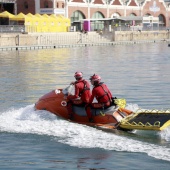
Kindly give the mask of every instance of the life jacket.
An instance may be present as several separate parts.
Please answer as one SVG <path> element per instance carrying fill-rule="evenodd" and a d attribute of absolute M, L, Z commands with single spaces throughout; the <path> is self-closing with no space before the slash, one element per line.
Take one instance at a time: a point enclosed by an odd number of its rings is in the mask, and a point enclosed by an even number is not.
<path fill-rule="evenodd" d="M 108 89 L 105 89 L 103 85 L 103 82 L 100 83 L 93 88 L 95 88 L 99 86 L 102 87 L 102 88 L 104 92 L 104 94 L 102 96 L 98 97 L 98 101 L 101 103 L 102 103 L 104 102 L 100 102 L 102 98 L 105 98 L 103 97 L 107 95 L 108 99 L 106 102 L 103 103 L 111 102 L 109 103 L 112 103 L 112 99 L 110 95 L 109 97 L 109 93 Z"/>
<path fill-rule="evenodd" d="M 91 89 L 87 87 L 87 81 L 86 80 L 82 80 L 80 81 L 76 81 L 75 84 L 82 82 L 84 85 L 83 90 L 79 92 L 79 96 L 81 97 L 81 96 L 86 90 L 90 90 Z"/>

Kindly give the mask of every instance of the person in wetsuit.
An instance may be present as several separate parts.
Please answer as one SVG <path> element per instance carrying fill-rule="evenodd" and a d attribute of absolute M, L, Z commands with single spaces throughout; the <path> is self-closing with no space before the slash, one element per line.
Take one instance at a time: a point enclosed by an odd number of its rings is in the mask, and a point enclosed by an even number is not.
<path fill-rule="evenodd" d="M 110 107 L 112 104 L 112 96 L 111 92 L 108 88 L 107 85 L 102 82 L 101 81 L 101 77 L 98 75 L 94 74 L 94 75 L 90 77 L 91 84 L 93 85 L 92 94 L 88 104 L 86 106 L 86 112 L 89 119 L 89 122 L 94 122 L 92 117 L 91 108 L 102 108 L 104 109 Z M 94 97 L 98 101 L 93 103 Z"/>
<path fill-rule="evenodd" d="M 76 80 L 76 81 L 70 83 L 75 86 L 75 93 L 74 95 L 70 95 L 66 98 L 68 99 L 67 108 L 69 115 L 69 119 L 73 120 L 73 114 L 74 114 L 72 109 L 72 105 L 83 106 L 87 105 L 89 102 L 90 96 L 91 98 L 90 84 L 87 80 L 83 79 L 83 73 L 78 71 L 74 74 L 74 76 Z"/>

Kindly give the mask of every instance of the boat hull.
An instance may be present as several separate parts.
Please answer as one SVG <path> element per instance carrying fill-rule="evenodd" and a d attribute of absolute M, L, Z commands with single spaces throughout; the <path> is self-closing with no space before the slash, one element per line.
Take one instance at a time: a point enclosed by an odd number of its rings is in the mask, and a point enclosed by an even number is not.
<path fill-rule="evenodd" d="M 75 122 L 79 123 L 84 124 L 95 126 L 105 127 L 113 129 L 117 128 L 118 125 L 123 118 L 132 113 L 131 111 L 124 109 L 119 110 L 119 108 L 114 106 L 109 107 L 109 108 L 104 110 L 102 109 L 92 109 L 92 113 L 94 122 L 92 123 L 90 123 L 88 118 L 86 114 L 85 107 L 73 106 L 73 112 L 74 112 L 72 120 L 69 120 L 69 114 L 67 108 L 67 97 L 62 93 L 62 89 L 61 89 L 56 90 L 58 91 L 54 90 L 46 94 L 39 99 L 35 104 L 35 109 L 38 110 L 46 110 L 64 119 Z"/>
<path fill-rule="evenodd" d="M 131 130 L 135 129 L 142 130 L 157 130 L 159 131 L 164 129 L 170 126 L 170 111 L 168 110 L 165 111 L 161 110 L 162 111 L 156 110 L 139 110 L 135 112 L 128 110 L 124 108 L 112 106 L 106 109 L 92 109 L 92 113 L 94 122 L 90 123 L 86 114 L 85 107 L 79 106 L 73 106 L 73 112 L 74 112 L 72 120 L 69 120 L 69 114 L 67 108 L 67 97 L 62 89 L 58 89 L 50 92 L 41 97 L 35 104 L 35 109 L 38 110 L 46 110 L 64 119 L 77 123 L 84 124 L 95 127 L 99 127 L 103 128 L 112 129 Z M 120 103 L 123 107 L 124 103 L 123 99 L 123 105 Z"/>

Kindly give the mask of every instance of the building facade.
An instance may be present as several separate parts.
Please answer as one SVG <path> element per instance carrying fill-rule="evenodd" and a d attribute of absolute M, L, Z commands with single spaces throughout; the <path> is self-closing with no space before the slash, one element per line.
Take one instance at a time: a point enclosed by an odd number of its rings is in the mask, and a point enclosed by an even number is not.
<path fill-rule="evenodd" d="M 70 18 L 72 23 L 78 21 L 82 19 L 96 19 L 121 17 L 136 16 L 147 16 L 158 17 L 160 24 L 166 27 L 170 27 L 170 1 L 158 0 L 0 0 L 0 11 L 7 10 L 12 13 L 17 14 L 21 12 L 25 14 L 31 13 L 34 14 L 38 13 L 43 14 L 45 13 L 48 14 L 64 15 L 66 17 Z"/>

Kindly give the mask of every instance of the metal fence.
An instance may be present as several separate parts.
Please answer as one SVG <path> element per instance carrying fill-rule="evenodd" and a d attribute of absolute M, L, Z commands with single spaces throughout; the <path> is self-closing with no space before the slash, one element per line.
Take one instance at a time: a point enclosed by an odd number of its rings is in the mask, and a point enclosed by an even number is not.
<path fill-rule="evenodd" d="M 23 25 L 0 25 L 0 33 L 18 33 L 25 32 L 25 26 Z"/>
<path fill-rule="evenodd" d="M 111 30 L 108 28 L 104 28 L 102 29 L 101 25 L 99 24 L 100 25 L 99 29 L 91 30 L 93 31 L 102 30 L 105 32 L 122 31 L 153 31 L 166 30 L 170 30 L 170 28 L 168 28 L 164 26 L 142 26 L 144 27 L 140 26 L 125 26 L 123 25 L 115 27 L 117 26 L 115 26 L 111 28 Z M 34 33 L 38 31 L 33 27 L 29 27 L 24 25 L 0 25 L 0 33 L 21 33 L 30 32 Z"/>
<path fill-rule="evenodd" d="M 130 27 L 126 26 L 122 26 L 114 27 L 113 28 L 112 30 L 117 31 L 155 31 L 168 30 L 168 28 L 164 26 L 150 26 L 144 25 L 146 26 L 128 26 Z"/>

